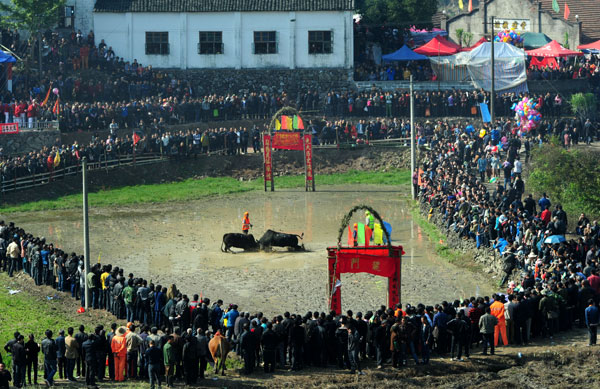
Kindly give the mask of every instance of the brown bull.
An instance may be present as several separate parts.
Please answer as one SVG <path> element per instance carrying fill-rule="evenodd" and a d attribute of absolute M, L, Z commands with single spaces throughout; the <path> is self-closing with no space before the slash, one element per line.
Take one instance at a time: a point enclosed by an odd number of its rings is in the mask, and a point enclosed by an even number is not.
<path fill-rule="evenodd" d="M 215 363 L 215 373 L 218 374 L 220 368 L 221 370 L 221 375 L 225 376 L 225 364 L 228 354 L 231 350 L 231 346 L 227 339 L 218 331 L 214 336 L 209 342 L 208 346 L 212 357 Z"/>

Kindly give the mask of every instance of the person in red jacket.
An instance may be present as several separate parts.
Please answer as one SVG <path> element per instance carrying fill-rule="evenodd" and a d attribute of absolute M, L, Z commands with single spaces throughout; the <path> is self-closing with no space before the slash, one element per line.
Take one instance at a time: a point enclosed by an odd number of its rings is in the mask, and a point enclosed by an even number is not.
<path fill-rule="evenodd" d="M 21 128 L 25 127 L 26 119 L 26 114 L 28 106 L 24 100 L 22 100 L 17 104 L 15 106 L 15 117 L 18 118 L 19 127 Z"/>
<path fill-rule="evenodd" d="M 36 121 L 38 108 L 37 102 L 35 99 L 28 105 L 27 110 L 28 129 L 33 129 L 35 125 Z"/>

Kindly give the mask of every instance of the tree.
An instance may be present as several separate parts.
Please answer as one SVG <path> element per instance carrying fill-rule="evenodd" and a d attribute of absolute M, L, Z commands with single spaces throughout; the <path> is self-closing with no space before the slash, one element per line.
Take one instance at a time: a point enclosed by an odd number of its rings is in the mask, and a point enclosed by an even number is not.
<path fill-rule="evenodd" d="M 455 30 L 455 33 L 458 40 L 458 44 L 462 46 L 463 39 L 464 29 L 460 28 Z"/>
<path fill-rule="evenodd" d="M 569 103 L 573 112 L 578 116 L 582 123 L 587 119 L 595 119 L 595 114 L 597 110 L 597 101 L 596 96 L 592 93 L 576 93 L 571 96 Z"/>
<path fill-rule="evenodd" d="M 362 17 L 366 24 L 374 24 L 379 25 L 383 24 L 408 26 L 413 24 L 418 25 L 431 25 L 431 18 L 437 11 L 437 0 L 357 0 L 355 4 L 357 11 Z"/>
<path fill-rule="evenodd" d="M 10 0 L 10 3 L 0 2 L 0 11 L 4 13 L 2 20 L 2 24 L 14 28 L 28 31 L 30 34 L 30 41 L 32 48 L 32 58 L 33 54 L 34 38 L 37 39 L 39 50 L 39 60 L 40 72 L 42 69 L 41 52 L 42 32 L 55 26 L 59 19 L 60 13 L 64 8 L 66 0 Z"/>

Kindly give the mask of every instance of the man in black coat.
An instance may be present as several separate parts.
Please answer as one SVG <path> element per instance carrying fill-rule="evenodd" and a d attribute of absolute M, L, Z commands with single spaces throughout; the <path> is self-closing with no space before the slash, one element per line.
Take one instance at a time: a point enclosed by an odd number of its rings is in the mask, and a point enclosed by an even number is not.
<path fill-rule="evenodd" d="M 86 384 L 89 388 L 95 386 L 96 375 L 97 353 L 98 346 L 97 342 L 97 338 L 95 334 L 90 334 L 87 338 L 83 343 L 80 349 L 82 353 L 82 357 L 85 362 L 86 368 L 85 370 L 86 374 Z"/>
<path fill-rule="evenodd" d="M 292 358 L 292 370 L 298 370 L 302 369 L 303 353 L 303 349 L 305 341 L 305 332 L 302 326 L 302 322 L 299 316 L 296 321 L 291 328 L 289 337 L 290 351 Z"/>
<path fill-rule="evenodd" d="M 244 374 L 250 374 L 253 372 L 255 365 L 255 354 L 257 345 L 257 341 L 253 332 L 250 331 L 248 322 L 243 327 L 243 332 L 240 338 L 239 345 L 240 343 L 240 349 L 244 362 Z"/>
<path fill-rule="evenodd" d="M 14 373 L 14 387 L 21 388 L 25 383 L 26 357 L 26 352 L 24 344 L 24 336 L 20 334 L 16 342 L 12 344 L 11 351 Z"/>
<path fill-rule="evenodd" d="M 263 353 L 264 369 L 265 373 L 274 372 L 274 368 L 276 360 L 276 354 L 279 341 L 278 335 L 273 331 L 273 327 L 272 323 L 268 323 L 267 328 L 262 335 L 261 342 L 263 349 Z"/>

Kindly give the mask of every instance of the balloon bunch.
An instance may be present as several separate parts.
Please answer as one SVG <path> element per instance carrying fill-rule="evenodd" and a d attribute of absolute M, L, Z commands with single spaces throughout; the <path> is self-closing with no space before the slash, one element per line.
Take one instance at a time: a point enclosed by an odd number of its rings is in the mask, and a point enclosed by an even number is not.
<path fill-rule="evenodd" d="M 511 28 L 510 30 L 506 29 L 504 30 L 500 31 L 494 39 L 495 42 L 503 42 L 515 45 L 519 44 L 523 42 L 523 38 L 521 37 L 520 33 Z"/>
<path fill-rule="evenodd" d="M 513 104 L 511 109 L 515 111 L 516 114 L 515 117 L 517 121 L 517 126 L 519 126 L 523 132 L 526 132 L 535 129 L 540 123 L 542 115 L 536 110 L 537 103 L 532 99 L 527 98 L 529 97 L 525 97 L 517 103 Z"/>

